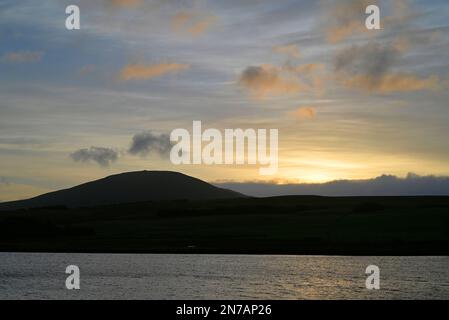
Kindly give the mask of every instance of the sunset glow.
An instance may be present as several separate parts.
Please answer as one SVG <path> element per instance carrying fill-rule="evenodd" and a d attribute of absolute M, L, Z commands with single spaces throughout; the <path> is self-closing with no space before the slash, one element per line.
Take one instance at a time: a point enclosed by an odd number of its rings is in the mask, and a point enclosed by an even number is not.
<path fill-rule="evenodd" d="M 268 1 L 246 2 L 237 10 L 232 1 L 188 1 L 184 3 L 160 1 L 80 1 L 82 21 L 81 30 L 67 31 L 63 25 L 66 1 L 5 1 L 0 10 L 0 201 L 18 199 L 96 179 L 115 173 L 139 170 L 168 170 L 179 171 L 207 181 L 276 181 L 282 183 L 323 182 L 345 179 L 367 179 L 386 174 L 404 177 L 410 172 L 422 175 L 449 175 L 449 107 L 449 58 L 448 7 L 444 1 L 375 1 L 382 9 L 382 30 L 365 30 L 364 1 Z M 274 176 L 260 176 L 257 166 L 207 165 L 172 165 L 161 139 L 177 128 L 189 128 L 194 120 L 201 120 L 204 128 L 279 129 L 279 169 Z M 157 145 L 143 151 L 129 152 L 133 137 L 151 133 Z"/>

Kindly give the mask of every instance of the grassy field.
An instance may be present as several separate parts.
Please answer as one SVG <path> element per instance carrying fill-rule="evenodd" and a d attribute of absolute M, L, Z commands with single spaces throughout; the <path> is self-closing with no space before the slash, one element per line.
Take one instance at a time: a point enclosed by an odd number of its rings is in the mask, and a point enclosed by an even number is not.
<path fill-rule="evenodd" d="M 380 255 L 449 255 L 449 197 L 347 197 L 335 198 L 308 196 L 292 196 L 271 198 L 251 198 L 209 201 L 174 201 L 141 203 L 90 208 L 67 209 L 59 207 L 8 212 L 0 212 L 0 251 L 81 252 L 129 252 L 176 253 L 237 253 L 284 254 Z"/>

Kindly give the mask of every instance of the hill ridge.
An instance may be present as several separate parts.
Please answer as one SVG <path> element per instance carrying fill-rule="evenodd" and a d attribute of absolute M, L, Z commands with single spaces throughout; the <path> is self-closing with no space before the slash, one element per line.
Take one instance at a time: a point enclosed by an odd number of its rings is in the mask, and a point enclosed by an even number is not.
<path fill-rule="evenodd" d="M 210 184 L 200 179 L 175 171 L 151 170 L 142 170 L 121 173 L 110 175 L 96 180 L 90 181 L 71 187 L 47 193 L 27 199 L 8 202 L 0 203 L 0 210 L 11 210 L 29 208 L 55 206 L 78 207 L 83 207 L 153 201 L 168 200 L 196 200 L 219 199 L 245 197 L 244 195 L 230 190 L 217 187 Z"/>

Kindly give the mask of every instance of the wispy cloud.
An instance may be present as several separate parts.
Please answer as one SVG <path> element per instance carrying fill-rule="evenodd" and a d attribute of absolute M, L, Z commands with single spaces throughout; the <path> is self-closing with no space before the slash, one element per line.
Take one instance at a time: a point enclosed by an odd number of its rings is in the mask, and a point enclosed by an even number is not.
<path fill-rule="evenodd" d="M 110 3 L 111 4 L 116 7 L 136 7 L 141 5 L 142 3 L 143 5 L 143 0 L 108 0 Z"/>
<path fill-rule="evenodd" d="M 316 115 L 316 111 L 314 107 L 310 106 L 302 106 L 300 107 L 299 107 L 294 111 L 290 114 L 292 115 L 297 119 L 303 120 L 304 119 L 314 119 Z"/>
<path fill-rule="evenodd" d="M 397 48 L 398 47 L 387 44 L 370 43 L 362 46 L 356 46 L 356 45 L 342 49 L 336 55 L 334 59 L 334 66 L 336 71 L 338 72 L 342 71 L 354 74 L 366 74 L 370 76 L 375 80 L 381 77 L 385 74 L 388 73 L 395 63 L 399 60 L 400 52 Z"/>
<path fill-rule="evenodd" d="M 334 1 L 323 2 L 324 14 L 324 22 L 326 37 L 329 43 L 334 44 L 347 40 L 353 36 L 362 35 L 369 37 L 380 35 L 395 29 L 397 34 L 407 31 L 406 25 L 410 22 L 410 18 L 423 13 L 415 12 L 411 5 L 411 1 L 407 0 L 384 1 L 378 0 L 340 0 Z M 369 30 L 365 27 L 365 21 L 367 16 L 365 11 L 368 5 L 377 5 L 381 11 L 381 30 L 377 32 Z"/>
<path fill-rule="evenodd" d="M 5 53 L 0 60 L 4 62 L 15 63 L 30 63 L 39 62 L 42 58 L 45 52 L 39 51 L 34 52 L 30 51 L 20 51 L 18 52 L 13 52 Z"/>
<path fill-rule="evenodd" d="M 380 93 L 403 92 L 416 91 L 430 89 L 438 89 L 439 85 L 439 77 L 435 75 L 423 78 L 413 74 L 396 72 L 392 70 L 399 60 L 406 47 L 399 45 L 397 43 L 385 44 L 370 43 L 360 46 L 353 46 L 343 49 L 337 53 L 334 59 L 334 67 L 339 81 L 348 87 L 355 88 Z"/>
<path fill-rule="evenodd" d="M 25 137 L 3 137 L 1 138 L 0 139 L 0 144 L 15 145 L 34 145 L 42 143 L 38 139 Z"/>
<path fill-rule="evenodd" d="M 93 147 L 80 149 L 72 153 L 70 156 L 74 161 L 79 162 L 89 162 L 94 161 L 102 167 L 107 167 L 113 162 L 118 161 L 119 155 L 117 151 L 111 148 L 97 147 L 91 146 Z"/>
<path fill-rule="evenodd" d="M 218 20 L 216 16 L 202 13 L 194 11 L 181 11 L 172 17 L 171 22 L 172 30 L 180 34 L 188 35 L 190 36 L 197 37 L 203 34 L 211 28 Z"/>
<path fill-rule="evenodd" d="M 325 15 L 326 19 L 325 23 L 327 40 L 331 43 L 337 43 L 355 34 L 366 32 L 366 29 L 364 25 L 365 17 L 365 10 L 368 5 L 374 4 L 378 4 L 377 1 L 361 0 L 340 0 L 338 1 L 326 2 L 324 6 Z"/>
<path fill-rule="evenodd" d="M 436 74 L 425 78 L 421 78 L 412 74 L 387 74 L 373 81 L 373 78 L 368 75 L 356 75 L 343 80 L 344 85 L 353 88 L 361 88 L 361 89 L 384 94 L 398 92 L 408 92 L 426 90 L 438 90 L 440 87 L 440 79 Z"/>
<path fill-rule="evenodd" d="M 301 53 L 297 45 L 291 44 L 290 45 L 276 46 L 273 47 L 273 51 L 276 53 L 283 54 L 291 58 L 293 58 L 297 59 L 301 58 Z"/>
<path fill-rule="evenodd" d="M 129 64 L 124 67 L 120 72 L 119 79 L 124 81 L 135 80 L 147 80 L 168 74 L 175 73 L 188 69 L 190 66 L 189 64 L 175 63 L 160 63 L 158 64 L 152 64 L 148 65 L 142 64 Z"/>

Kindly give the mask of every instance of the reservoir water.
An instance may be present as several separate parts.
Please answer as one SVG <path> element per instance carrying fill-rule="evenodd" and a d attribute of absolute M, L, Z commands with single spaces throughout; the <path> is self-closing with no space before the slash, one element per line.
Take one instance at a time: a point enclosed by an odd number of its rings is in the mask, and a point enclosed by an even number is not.
<path fill-rule="evenodd" d="M 239 255 L 125 254 L 64 254 L 42 253 L 0 253 L 0 299 L 449 299 L 449 257 L 382 257 Z M 66 290 L 65 281 L 68 276 L 65 272 L 67 265 L 75 265 L 80 268 L 81 290 Z M 365 270 L 368 265 L 377 265 L 380 269 L 380 290 L 368 290 L 365 286 L 366 275 Z"/>

